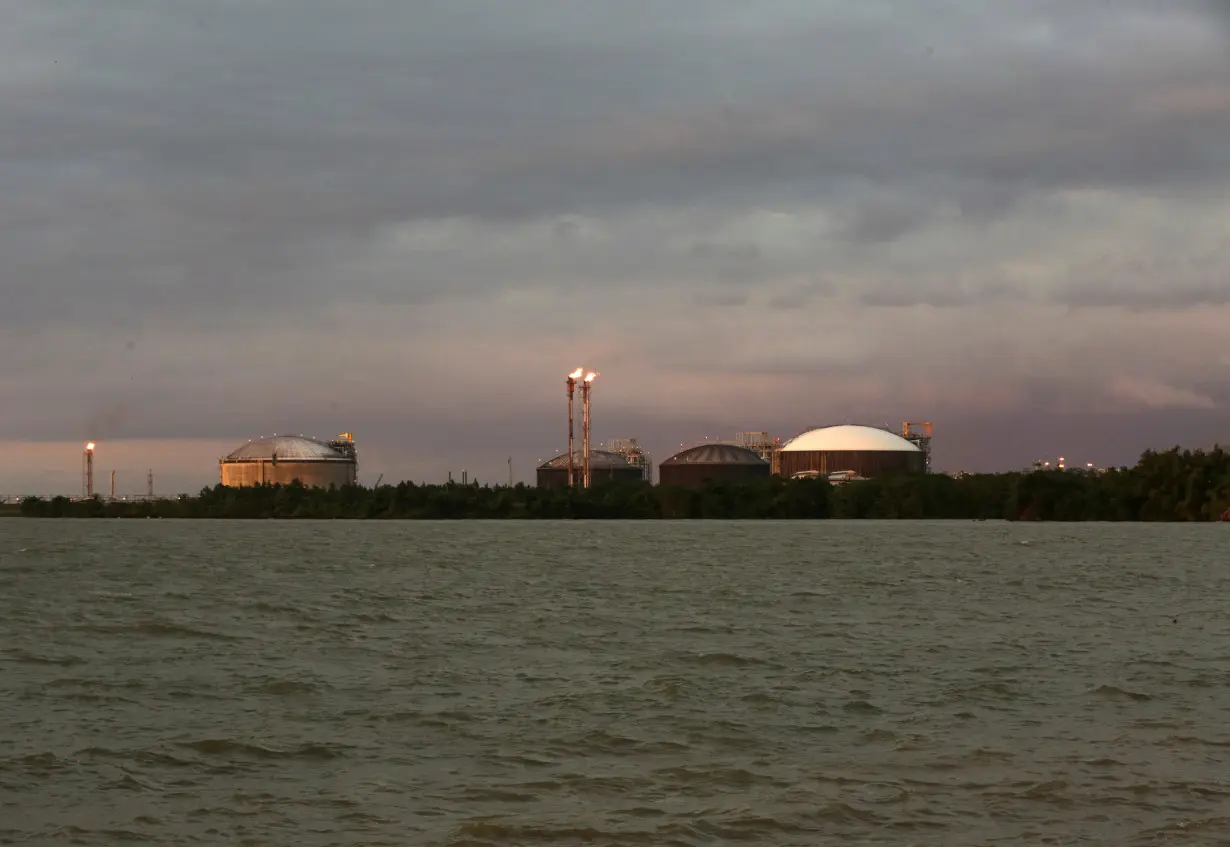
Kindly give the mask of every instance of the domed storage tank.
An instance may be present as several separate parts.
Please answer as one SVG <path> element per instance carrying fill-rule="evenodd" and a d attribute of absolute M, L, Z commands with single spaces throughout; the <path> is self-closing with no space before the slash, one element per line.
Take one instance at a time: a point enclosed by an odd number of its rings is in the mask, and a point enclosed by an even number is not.
<path fill-rule="evenodd" d="M 642 468 L 633 465 L 620 455 L 612 452 L 590 449 L 590 473 L 591 485 L 618 483 L 642 482 L 644 478 Z M 568 454 L 564 453 L 544 463 L 537 468 L 537 483 L 539 488 L 568 488 Z M 583 468 L 584 458 L 583 451 L 578 450 L 573 453 L 574 473 L 574 486 L 581 487 L 583 480 Z"/>
<path fill-rule="evenodd" d="M 778 455 L 780 475 L 788 478 L 810 472 L 824 476 L 849 471 L 866 478 L 897 474 L 925 472 L 925 455 L 919 447 L 889 430 L 857 425 L 840 425 L 813 429 L 799 435 L 782 445 Z"/>
<path fill-rule="evenodd" d="M 352 441 L 348 437 L 332 442 L 324 442 L 300 436 L 275 436 L 251 441 L 235 450 L 220 461 L 220 474 L 222 486 L 239 487 L 267 484 L 288 484 L 297 479 L 304 485 L 310 487 L 321 487 L 355 485 L 357 478 L 357 460 Z"/>
<path fill-rule="evenodd" d="M 753 451 L 736 445 L 715 443 L 695 446 L 684 450 L 660 463 L 658 473 L 660 485 L 700 488 L 710 484 L 736 484 L 769 476 L 770 464 Z"/>

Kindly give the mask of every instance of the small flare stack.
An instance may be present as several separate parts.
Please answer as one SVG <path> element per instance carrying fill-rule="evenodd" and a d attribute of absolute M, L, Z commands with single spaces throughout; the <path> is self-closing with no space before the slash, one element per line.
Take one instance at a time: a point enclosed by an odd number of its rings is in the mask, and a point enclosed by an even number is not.
<path fill-rule="evenodd" d="M 84 494 L 87 499 L 92 498 L 94 494 L 93 473 L 93 465 L 94 451 L 96 446 L 94 442 L 88 442 L 85 446 L 83 458 L 83 482 Z"/>
<path fill-rule="evenodd" d="M 582 450 L 581 483 L 583 487 L 588 488 L 590 484 L 590 397 L 592 385 L 598 374 L 592 371 L 586 372 L 585 368 L 578 368 L 569 374 L 566 381 L 568 405 L 568 442 L 567 461 L 568 487 L 573 487 L 576 483 L 577 470 L 575 466 L 574 433 L 575 407 L 575 393 L 577 381 L 581 380 L 581 391 L 583 411 L 582 432 Z"/>
<path fill-rule="evenodd" d="M 590 411 L 592 383 L 599 374 L 591 371 L 585 375 L 582 387 L 583 413 L 583 488 L 589 488 L 591 481 L 591 459 L 590 444 L 591 418 Z"/>
<path fill-rule="evenodd" d="M 574 423 L 575 393 L 576 381 L 581 378 L 584 372 L 584 368 L 578 368 L 567 376 L 568 417 L 568 430 L 567 477 L 569 489 L 575 485 L 574 449 Z"/>

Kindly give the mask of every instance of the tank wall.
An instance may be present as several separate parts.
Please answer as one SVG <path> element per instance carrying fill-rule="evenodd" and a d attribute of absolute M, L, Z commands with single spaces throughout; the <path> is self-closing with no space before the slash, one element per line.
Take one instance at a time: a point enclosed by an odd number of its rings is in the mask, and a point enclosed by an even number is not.
<path fill-rule="evenodd" d="M 591 468 L 591 486 L 616 483 L 644 482 L 641 468 L 617 468 L 613 469 Z M 537 468 L 537 483 L 539 488 L 553 489 L 560 488 L 567 488 L 567 467 L 563 468 Z M 578 466 L 574 471 L 575 486 L 580 487 L 582 483 L 582 470 Z"/>
<path fill-rule="evenodd" d="M 779 474 L 788 478 L 801 471 L 816 471 L 825 476 L 836 471 L 852 470 L 867 478 L 897 474 L 924 473 L 925 456 L 921 452 L 892 451 L 780 451 L 779 456 L 780 465 Z"/>
<path fill-rule="evenodd" d="M 331 485 L 339 487 L 356 484 L 356 465 L 351 462 L 298 462 L 281 460 L 275 465 L 270 461 L 222 462 L 220 466 L 221 484 L 230 487 L 241 487 L 265 484 L 289 484 L 297 478 L 304 486 L 326 488 Z"/>
<path fill-rule="evenodd" d="M 738 484 L 770 476 L 770 466 L 766 463 L 762 465 L 724 465 L 679 463 L 678 465 L 665 463 L 658 466 L 658 479 L 660 485 L 702 488 L 712 484 Z"/>

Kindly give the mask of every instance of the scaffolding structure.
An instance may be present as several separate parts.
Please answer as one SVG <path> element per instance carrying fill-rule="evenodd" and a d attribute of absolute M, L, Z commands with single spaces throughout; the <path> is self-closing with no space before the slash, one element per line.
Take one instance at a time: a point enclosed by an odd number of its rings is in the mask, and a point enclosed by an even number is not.
<path fill-rule="evenodd" d="M 929 422 L 907 422 L 903 423 L 901 434 L 904 439 L 916 445 L 924 453 L 924 471 L 928 474 L 932 472 L 932 460 L 931 445 L 933 424 Z"/>
<path fill-rule="evenodd" d="M 353 433 L 349 432 L 340 433 L 336 438 L 326 442 L 328 446 L 341 454 L 357 461 L 357 452 Z"/>
<path fill-rule="evenodd" d="M 735 444 L 756 453 L 762 459 L 770 463 L 770 474 L 776 474 L 780 471 L 779 461 L 780 439 L 773 437 L 768 431 L 745 431 L 736 434 Z"/>
<path fill-rule="evenodd" d="M 736 433 L 735 444 L 756 453 L 765 461 L 771 461 L 772 456 L 776 451 L 779 445 L 777 440 L 768 431 L 749 431 Z"/>
<path fill-rule="evenodd" d="M 645 481 L 652 483 L 652 462 L 650 454 L 639 444 L 637 438 L 613 438 L 608 446 L 609 451 L 621 456 L 631 465 L 639 469 Z"/>

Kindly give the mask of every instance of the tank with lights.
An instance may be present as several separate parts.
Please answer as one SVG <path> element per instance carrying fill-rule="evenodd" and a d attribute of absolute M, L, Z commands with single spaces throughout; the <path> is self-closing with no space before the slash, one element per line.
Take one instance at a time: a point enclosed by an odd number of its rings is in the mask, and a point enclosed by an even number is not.
<path fill-rule="evenodd" d="M 871 478 L 891 475 L 925 473 L 927 456 L 920 446 L 887 429 L 853 425 L 837 425 L 808 430 L 786 442 L 777 452 L 778 474 L 790 478 L 812 473 L 826 477 L 840 473 L 845 478 Z"/>
<path fill-rule="evenodd" d="M 289 484 L 296 480 L 305 486 L 323 488 L 349 486 L 357 483 L 357 453 L 352 433 L 343 433 L 334 439 L 326 441 L 300 436 L 277 435 L 253 440 L 239 447 L 220 460 L 220 477 L 222 486 L 244 487 L 268 484 Z"/>

